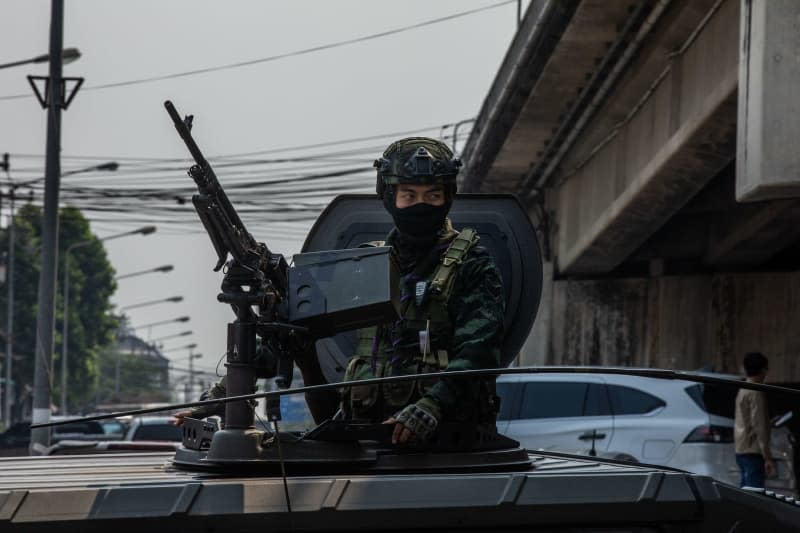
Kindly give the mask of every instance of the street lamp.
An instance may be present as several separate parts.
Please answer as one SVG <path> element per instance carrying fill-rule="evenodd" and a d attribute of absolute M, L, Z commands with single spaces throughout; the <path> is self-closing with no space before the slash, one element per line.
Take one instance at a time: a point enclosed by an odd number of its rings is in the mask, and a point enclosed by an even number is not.
<path fill-rule="evenodd" d="M 50 54 L 43 54 L 33 58 L 2 64 L 0 64 L 0 69 L 36 63 L 43 63 L 48 62 L 50 58 Z M 62 64 L 70 63 L 80 58 L 82 53 L 76 48 L 72 47 L 63 49 L 61 55 L 61 60 Z"/>
<path fill-rule="evenodd" d="M 64 308 L 62 340 L 61 383 L 61 415 L 66 414 L 67 369 L 68 341 L 69 294 L 69 263 L 70 253 L 74 250 L 78 248 L 87 246 L 95 242 L 95 240 L 83 240 L 71 245 L 65 250 L 64 265 Z M 97 242 L 102 242 L 127 236 L 139 234 L 144 235 L 148 235 L 156 232 L 156 227 L 150 225 L 133 230 L 96 239 Z"/>
<path fill-rule="evenodd" d="M 160 321 L 133 327 L 130 329 L 139 329 L 150 328 L 161 325 L 177 322 L 188 322 L 191 318 L 188 316 L 183 316 L 173 319 Z"/>
<path fill-rule="evenodd" d="M 194 391 L 194 368 L 193 361 L 198 358 L 202 357 L 202 354 L 196 354 L 192 353 L 192 348 L 190 348 L 189 363 L 189 378 L 187 392 L 186 396 L 187 396 L 186 400 L 187 402 L 191 401 L 190 396 Z"/>
<path fill-rule="evenodd" d="M 175 303 L 183 301 L 183 296 L 176 296 L 163 299 L 144 302 L 139 303 L 126 306 L 120 308 L 120 311 L 146 306 L 153 305 L 161 303 L 171 302 Z"/>
<path fill-rule="evenodd" d="M 63 177 L 83 173 L 97 171 L 116 171 L 119 167 L 119 163 L 115 161 L 110 161 L 108 162 L 80 169 L 68 171 L 61 173 L 61 177 Z"/>
<path fill-rule="evenodd" d="M 116 171 L 119 167 L 119 163 L 112 161 L 84 168 L 64 172 L 59 175 L 63 177 L 77 174 L 98 171 Z M 47 177 L 40 177 L 16 183 L 17 188 L 22 187 L 26 187 L 39 182 L 44 181 Z"/>
<path fill-rule="evenodd" d="M 151 341 L 154 345 L 157 342 L 165 340 L 179 337 L 186 336 L 193 334 L 193 331 L 189 330 L 175 334 L 169 335 L 154 339 Z"/>
<path fill-rule="evenodd" d="M 115 277 L 116 281 L 127 278 L 150 273 L 161 272 L 165 273 L 173 270 L 175 266 L 171 265 L 162 265 L 164 266 L 156 267 L 151 269 L 129 273 Z"/>
<path fill-rule="evenodd" d="M 147 328 L 147 339 L 149 343 L 151 334 L 152 328 L 157 326 L 179 322 L 188 322 L 191 318 L 188 316 L 184 316 L 173 319 L 160 321 L 130 328 L 134 330 Z"/>
<path fill-rule="evenodd" d="M 193 343 L 183 346 L 171 348 L 164 350 L 160 350 L 162 354 L 163 353 L 171 352 L 176 351 L 188 349 L 188 350 L 192 350 L 197 347 L 197 343 Z"/>

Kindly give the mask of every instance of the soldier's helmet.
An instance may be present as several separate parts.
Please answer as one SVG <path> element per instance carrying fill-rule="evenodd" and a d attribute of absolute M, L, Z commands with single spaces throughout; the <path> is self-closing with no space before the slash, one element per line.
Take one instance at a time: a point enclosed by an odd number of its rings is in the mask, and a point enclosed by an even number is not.
<path fill-rule="evenodd" d="M 381 158 L 376 159 L 373 166 L 377 169 L 376 191 L 379 197 L 383 199 L 388 187 L 392 189 L 399 184 L 444 184 L 447 196 L 452 199 L 456 191 L 456 178 L 462 164 L 460 159 L 454 157 L 452 152 L 446 144 L 435 139 L 424 137 L 410 137 L 393 142 L 384 152 Z"/>

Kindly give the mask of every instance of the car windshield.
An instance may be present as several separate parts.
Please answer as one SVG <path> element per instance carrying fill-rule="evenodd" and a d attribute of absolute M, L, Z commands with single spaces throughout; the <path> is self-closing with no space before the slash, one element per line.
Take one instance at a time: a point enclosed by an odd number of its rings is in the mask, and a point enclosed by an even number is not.
<path fill-rule="evenodd" d="M 138 441 L 143 440 L 168 441 L 182 441 L 182 434 L 180 428 L 166 422 L 155 424 L 141 424 L 134 432 L 132 440 Z"/>
<path fill-rule="evenodd" d="M 126 429 L 126 425 L 120 421 L 112 420 L 106 420 L 101 423 L 102 427 L 104 433 L 110 435 L 123 435 Z"/>

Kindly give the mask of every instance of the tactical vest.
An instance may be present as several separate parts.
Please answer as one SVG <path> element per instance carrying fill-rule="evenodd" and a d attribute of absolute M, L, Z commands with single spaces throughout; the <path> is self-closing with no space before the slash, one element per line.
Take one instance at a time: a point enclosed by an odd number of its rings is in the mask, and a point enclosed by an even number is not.
<path fill-rule="evenodd" d="M 396 375 L 403 375 L 442 371 L 448 366 L 453 329 L 448 310 L 448 303 L 453 291 L 458 269 L 470 250 L 480 239 L 472 228 L 465 228 L 451 241 L 435 268 L 422 279 L 403 279 L 401 294 L 401 319 L 394 323 L 363 329 L 357 332 L 358 345 L 355 356 L 351 358 L 344 376 L 345 381 Z M 384 419 L 423 396 L 436 380 L 419 380 L 419 381 L 360 387 L 356 386 L 343 391 L 343 408 L 347 417 L 353 419 Z M 373 242 L 370 246 L 383 246 L 384 242 Z"/>

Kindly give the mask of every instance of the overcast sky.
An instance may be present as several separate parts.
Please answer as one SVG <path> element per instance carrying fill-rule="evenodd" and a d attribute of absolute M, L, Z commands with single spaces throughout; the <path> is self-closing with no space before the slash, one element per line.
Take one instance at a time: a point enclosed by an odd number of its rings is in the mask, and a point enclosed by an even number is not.
<path fill-rule="evenodd" d="M 275 188 L 268 185 L 228 192 L 251 232 L 277 252 L 296 254 L 314 217 L 334 194 L 330 189 L 374 191 L 374 174 L 366 170 L 398 131 L 438 137 L 452 135 L 452 124 L 476 116 L 516 29 L 517 2 L 497 0 L 253 0 L 247 1 L 169 0 L 66 0 L 63 46 L 80 48 L 82 58 L 64 67 L 64 76 L 83 76 L 86 83 L 62 118 L 62 172 L 78 170 L 107 161 L 119 161 L 118 172 L 85 172 L 62 178 L 62 201 L 83 208 L 99 238 L 134 229 L 152 221 L 159 227 L 156 235 L 127 237 L 105 243 L 118 275 L 172 263 L 175 271 L 120 280 L 113 302 L 119 307 L 180 294 L 185 300 L 126 311 L 133 326 L 190 314 L 191 322 L 153 328 L 152 338 L 192 330 L 193 336 L 164 341 L 165 349 L 197 342 L 201 367 L 214 367 L 225 350 L 225 323 L 234 319 L 229 309 L 215 301 L 221 277 L 212 271 L 216 255 L 195 214 L 171 199 L 171 195 L 189 199 L 182 189 L 193 185 L 182 169 L 188 166 L 188 155 L 161 104 L 171 98 L 182 114 L 195 114 L 194 136 L 215 167 L 223 186 L 244 186 L 335 171 L 343 175 Z M 44 176 L 46 116 L 32 94 L 25 75 L 47 75 L 46 63 L 0 70 L 0 153 L 11 153 L 11 178 L 25 180 Z M 50 2 L 45 0 L 3 0 L 0 63 L 25 59 L 48 52 Z M 253 64 L 164 80 L 100 87 L 254 60 Z M 132 189 L 164 192 L 151 199 L 101 197 Z M 165 352 L 180 367 L 185 367 L 188 350 Z M 407 30 L 347 44 L 341 43 L 403 28 Z M 437 22 L 441 18 L 488 7 L 480 11 Z"/>

